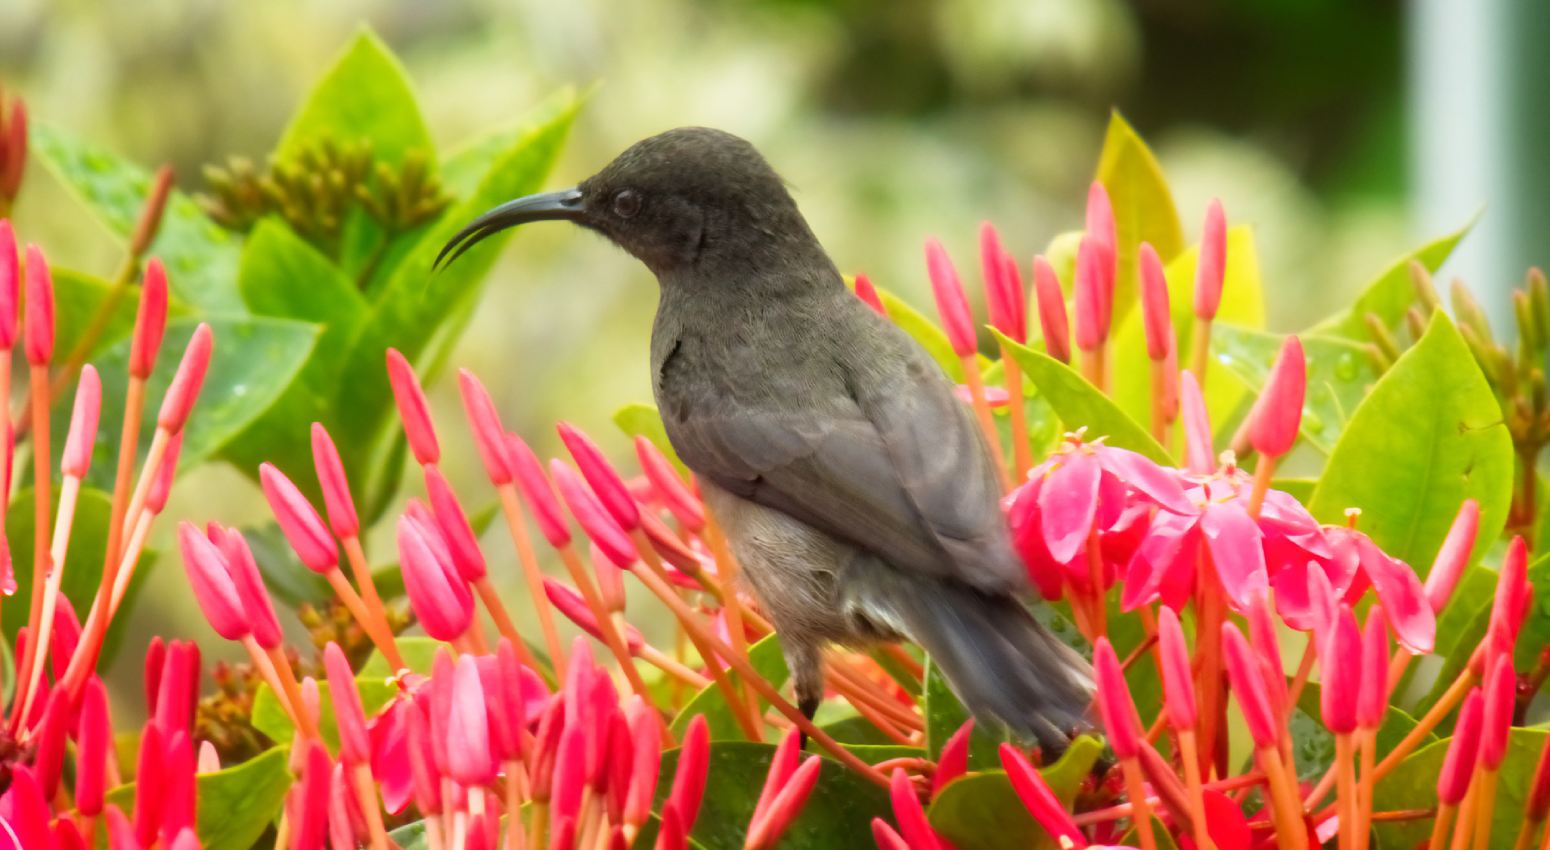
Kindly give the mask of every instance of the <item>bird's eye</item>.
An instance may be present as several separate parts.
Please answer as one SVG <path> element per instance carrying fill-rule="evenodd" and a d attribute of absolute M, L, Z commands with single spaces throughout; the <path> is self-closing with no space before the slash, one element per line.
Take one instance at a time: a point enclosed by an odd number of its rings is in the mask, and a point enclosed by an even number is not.
<path fill-rule="evenodd" d="M 641 207 L 641 197 L 635 190 L 626 189 L 615 193 L 612 204 L 614 213 L 621 218 L 629 218 L 637 214 Z"/>

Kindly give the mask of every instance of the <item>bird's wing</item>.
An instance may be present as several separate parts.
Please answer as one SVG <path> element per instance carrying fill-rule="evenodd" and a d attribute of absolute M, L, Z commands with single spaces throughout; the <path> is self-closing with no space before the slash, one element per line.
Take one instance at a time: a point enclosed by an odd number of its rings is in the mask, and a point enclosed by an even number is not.
<path fill-rule="evenodd" d="M 934 363 L 908 364 L 912 386 L 893 385 L 893 392 L 857 390 L 879 381 L 845 381 L 846 388 L 787 407 L 729 405 L 670 424 L 673 443 L 689 467 L 725 490 L 784 512 L 830 534 L 871 551 L 905 572 L 957 579 L 989 591 L 1023 586 L 1025 579 L 1007 540 L 996 477 L 980 434 Z"/>

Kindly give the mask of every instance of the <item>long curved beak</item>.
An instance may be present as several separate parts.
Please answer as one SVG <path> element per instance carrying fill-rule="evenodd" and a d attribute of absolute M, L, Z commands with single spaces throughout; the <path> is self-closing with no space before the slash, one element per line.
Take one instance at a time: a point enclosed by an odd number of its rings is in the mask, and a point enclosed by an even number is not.
<path fill-rule="evenodd" d="M 585 212 L 583 194 L 577 187 L 558 191 L 527 196 L 504 203 L 488 211 L 473 221 L 447 242 L 432 267 L 438 269 L 453 262 L 467 250 L 485 238 L 508 228 L 535 221 L 552 220 L 580 220 Z"/>

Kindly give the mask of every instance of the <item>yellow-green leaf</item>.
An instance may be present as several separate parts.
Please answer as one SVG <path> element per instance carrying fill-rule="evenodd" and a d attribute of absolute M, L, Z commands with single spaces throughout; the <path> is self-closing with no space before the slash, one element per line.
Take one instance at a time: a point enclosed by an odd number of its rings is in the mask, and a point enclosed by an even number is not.
<path fill-rule="evenodd" d="M 1176 206 L 1160 166 L 1151 150 L 1116 110 L 1111 115 L 1095 179 L 1103 183 L 1109 194 L 1115 214 L 1118 270 L 1113 315 L 1116 321 L 1128 314 L 1136 301 L 1138 245 L 1149 242 L 1167 264 L 1184 249 L 1184 239 Z"/>
<path fill-rule="evenodd" d="M 1420 262 L 1429 272 L 1435 273 L 1478 219 L 1478 215 L 1458 229 L 1435 239 L 1398 258 L 1364 288 L 1351 307 L 1321 321 L 1309 330 L 1364 341 L 1371 339 L 1364 319 L 1369 312 L 1377 315 L 1386 326 L 1393 327 L 1401 321 L 1406 311 L 1416 300 L 1409 266 L 1412 261 Z"/>

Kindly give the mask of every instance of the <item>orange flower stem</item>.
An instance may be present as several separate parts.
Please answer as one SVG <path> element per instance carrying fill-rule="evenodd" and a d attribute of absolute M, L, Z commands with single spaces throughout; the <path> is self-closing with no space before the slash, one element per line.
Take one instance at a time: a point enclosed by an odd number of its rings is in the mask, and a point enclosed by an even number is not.
<path fill-rule="evenodd" d="M 1012 483 L 1003 449 L 986 394 L 976 355 L 972 354 L 961 358 L 966 384 L 970 392 L 972 407 L 993 457 L 998 476 L 1003 492 L 1011 491 Z"/>
<path fill-rule="evenodd" d="M 1449 832 L 1453 824 L 1458 810 L 1456 805 L 1444 803 L 1438 807 L 1434 820 L 1433 829 L 1427 847 L 1436 850 L 1441 850 L 1445 847 Z"/>
<path fill-rule="evenodd" d="M 1025 395 L 1020 366 L 1009 356 L 1006 346 L 1001 344 L 1004 385 L 1009 395 L 1009 419 L 1012 438 L 1014 472 L 1014 484 L 1024 481 L 1033 465 L 1032 448 L 1030 442 L 1025 407 Z"/>
<path fill-rule="evenodd" d="M 1496 811 L 1495 796 L 1498 783 L 1498 771 L 1477 767 L 1474 783 L 1480 790 L 1474 804 L 1476 810 L 1473 841 L 1473 850 L 1489 850 L 1494 817 Z"/>
<path fill-rule="evenodd" d="M 1294 787 L 1288 783 L 1279 748 L 1273 747 L 1258 748 L 1256 755 L 1270 789 L 1270 804 L 1276 829 L 1277 845 L 1283 850 L 1308 850 L 1307 836 L 1302 815 L 1302 808 Z"/>
<path fill-rule="evenodd" d="M 518 659 L 523 665 L 535 670 L 541 669 L 527 645 L 518 632 L 515 625 L 492 583 L 487 575 L 479 578 L 474 584 L 475 591 L 494 622 L 499 634 L 510 642 Z"/>
<path fill-rule="evenodd" d="M 1275 469 L 1277 459 L 1269 456 L 1261 456 L 1256 464 L 1250 498 L 1247 508 L 1249 515 L 1257 520 L 1262 509 L 1265 496 L 1270 486 Z"/>
<path fill-rule="evenodd" d="M 1367 850 L 1370 842 L 1370 825 L 1374 807 L 1375 782 L 1373 778 L 1376 756 L 1376 729 L 1362 729 L 1357 736 L 1357 741 L 1361 781 L 1357 787 L 1359 807 L 1355 829 L 1356 833 L 1357 850 Z"/>
<path fill-rule="evenodd" d="M 650 705 L 651 694 L 640 676 L 633 659 L 607 612 L 586 568 L 577 554 L 573 544 L 568 543 L 557 549 L 562 561 L 596 621 L 604 643 L 614 656 L 633 691 Z"/>
<path fill-rule="evenodd" d="M 268 657 L 283 689 L 285 700 L 294 708 L 296 724 L 304 737 L 316 740 L 322 740 L 314 718 L 301 694 L 299 682 L 291 665 L 281 647 L 263 650 Z"/>
<path fill-rule="evenodd" d="M 366 604 L 351 585 L 337 565 L 324 574 L 325 579 L 346 608 L 378 650 L 389 660 L 395 670 L 403 669 L 404 665 L 391 632 L 379 631 L 376 619 L 372 615 Z"/>
<path fill-rule="evenodd" d="M 748 652 L 747 635 L 745 631 L 741 611 L 742 607 L 736 593 L 739 565 L 719 524 L 713 514 L 707 511 L 704 538 L 714 557 L 721 577 L 726 598 L 732 601 L 723 606 L 732 648 L 746 659 Z M 745 682 L 743 688 L 743 699 L 756 714 L 758 709 L 757 697 Z M 751 739 L 756 742 L 762 742 L 762 734 Z"/>
<path fill-rule="evenodd" d="M 353 787 L 368 827 L 369 843 L 370 850 L 387 850 L 389 844 L 384 827 L 381 805 L 377 796 L 376 784 L 373 779 L 369 764 L 361 763 L 354 766 L 352 773 Z M 470 798 L 477 793 L 477 789 L 470 789 Z"/>
<path fill-rule="evenodd" d="M 1166 400 L 1168 381 L 1167 360 L 1151 360 L 1151 425 L 1152 435 L 1160 445 L 1168 446 L 1168 433 L 1171 419 Z"/>
<path fill-rule="evenodd" d="M 520 561 L 529 596 L 535 609 L 544 641 L 544 646 L 557 679 L 563 681 L 565 677 L 566 656 L 558 635 L 553 610 L 544 587 L 543 578 L 525 524 L 521 500 L 514 483 L 509 482 L 497 487 L 505 519 Z"/>
<path fill-rule="evenodd" d="M 358 536 L 343 538 L 342 544 L 365 610 L 373 622 L 373 626 L 384 640 L 386 648 L 384 655 L 395 671 L 405 669 L 405 664 L 396 645 L 396 641 L 387 618 L 384 604 L 374 584 L 374 578 Z"/>
<path fill-rule="evenodd" d="M 1188 794 L 1192 834 L 1196 847 L 1202 850 L 1213 850 L 1214 844 L 1210 837 L 1205 811 L 1201 772 L 1198 757 L 1198 748 L 1193 729 L 1180 729 L 1177 735 L 1181 761 L 1184 769 L 1186 790 Z"/>
<path fill-rule="evenodd" d="M 36 638 L 39 632 L 47 579 L 50 569 L 50 547 L 51 473 L 53 464 L 49 439 L 48 366 L 34 364 L 29 367 L 29 387 L 32 404 L 34 488 L 34 551 L 31 595 L 27 633 L 35 638 L 28 642 L 16 679 L 19 689 L 14 705 L 27 706 L 30 700 L 28 684 L 32 681 L 34 667 L 42 663 Z M 26 714 L 23 710 L 12 713 L 10 724 L 13 734 L 20 729 L 20 725 Z"/>
<path fill-rule="evenodd" d="M 1212 325 L 1212 320 L 1196 317 L 1194 325 L 1191 343 L 1191 368 L 1202 390 L 1204 390 L 1209 358 L 1209 347 Z"/>
<path fill-rule="evenodd" d="M 1153 833 L 1151 809 L 1145 790 L 1145 781 L 1141 767 L 1137 758 L 1122 759 L 1122 768 L 1128 795 L 1133 802 L 1132 821 L 1139 836 L 1142 850 L 1156 850 L 1156 840 Z"/>
<path fill-rule="evenodd" d="M 1349 732 L 1335 735 L 1336 748 L 1335 767 L 1337 771 L 1337 792 L 1339 827 L 1339 850 L 1356 850 L 1357 844 L 1356 832 L 1358 824 L 1356 792 L 1356 773 L 1355 769 L 1352 736 Z"/>
<path fill-rule="evenodd" d="M 1459 806 L 1452 840 L 1449 846 L 1450 850 L 1465 850 L 1469 847 L 1474 831 L 1474 821 L 1476 816 L 1475 803 L 1478 796 L 1478 783 L 1471 783 L 1464 800 Z"/>

